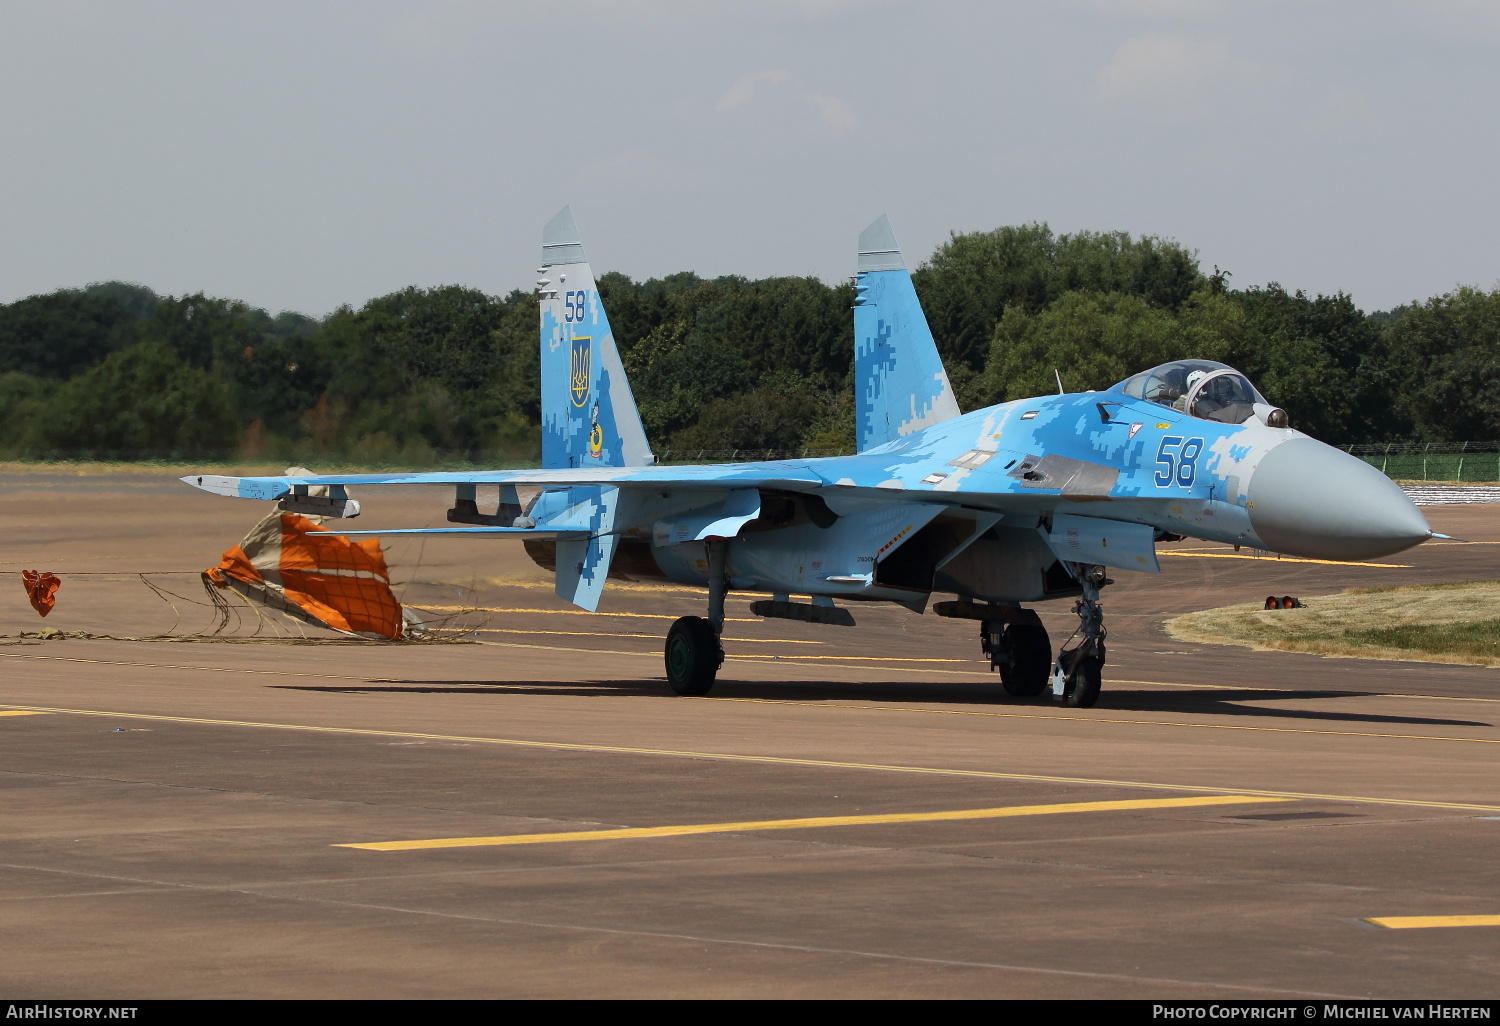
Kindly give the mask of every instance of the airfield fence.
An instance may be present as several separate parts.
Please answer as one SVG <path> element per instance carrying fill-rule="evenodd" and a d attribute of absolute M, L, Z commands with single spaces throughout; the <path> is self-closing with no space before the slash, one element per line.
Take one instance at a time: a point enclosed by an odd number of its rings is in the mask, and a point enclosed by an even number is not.
<path fill-rule="evenodd" d="M 1500 442 L 1422 443 L 1416 442 L 1343 445 L 1344 450 L 1364 460 L 1395 480 L 1431 482 L 1464 482 L 1471 483 L 1500 481 Z"/>
<path fill-rule="evenodd" d="M 686 464 L 747 462 L 828 457 L 851 455 L 854 450 L 847 448 L 802 448 L 785 450 L 763 449 L 703 450 L 696 449 L 684 450 L 666 449 L 656 454 L 658 464 Z"/>

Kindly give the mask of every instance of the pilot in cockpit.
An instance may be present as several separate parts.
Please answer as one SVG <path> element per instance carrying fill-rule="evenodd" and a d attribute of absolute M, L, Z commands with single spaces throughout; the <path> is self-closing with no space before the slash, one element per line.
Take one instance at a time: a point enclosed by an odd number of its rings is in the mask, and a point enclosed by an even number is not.
<path fill-rule="evenodd" d="M 1235 373 L 1210 375 L 1200 370 L 1189 376 L 1188 394 L 1192 404 L 1191 414 L 1199 418 L 1234 424 L 1243 423 L 1252 416 L 1257 398 L 1246 379 Z"/>
<path fill-rule="evenodd" d="M 1158 368 L 1127 383 L 1126 391 L 1136 395 L 1135 389 L 1130 386 L 1141 380 L 1144 386 L 1142 397 L 1149 400 L 1181 409 L 1188 389 L 1187 379 L 1189 368 L 1181 364 L 1170 364 Z"/>
<path fill-rule="evenodd" d="M 1165 405 L 1197 418 L 1232 424 L 1241 424 L 1258 415 L 1271 426 L 1286 426 L 1286 414 L 1267 403 L 1244 376 L 1223 364 L 1202 360 L 1183 360 L 1162 365 L 1135 376 L 1118 386 L 1128 395 Z"/>

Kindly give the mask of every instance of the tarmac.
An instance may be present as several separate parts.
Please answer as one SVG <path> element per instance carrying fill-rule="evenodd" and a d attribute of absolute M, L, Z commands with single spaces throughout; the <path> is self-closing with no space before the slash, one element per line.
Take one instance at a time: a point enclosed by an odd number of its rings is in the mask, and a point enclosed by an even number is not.
<path fill-rule="evenodd" d="M 1269 558 L 1193 541 L 1161 546 L 1162 575 L 1125 574 L 1103 593 L 1110 638 L 1103 696 L 1089 711 L 1006 697 L 981 656 L 975 624 L 854 603 L 855 628 L 758 620 L 732 595 L 721 681 L 706 699 L 675 698 L 663 680 L 661 640 L 673 617 L 702 612 L 701 594 L 636 585 L 611 586 L 598 615 L 568 609 L 515 544 L 485 540 L 399 540 L 388 547 L 399 594 L 466 633 L 455 643 L 347 644 L 243 616 L 231 642 L 21 639 L 42 627 L 118 637 L 188 636 L 213 624 L 198 577 L 270 507 L 206 495 L 159 476 L 1 475 L 0 584 L 0 994 L 6 998 L 566 998 L 653 997 L 1495 999 L 1500 990 L 1500 669 L 1336 658 L 1176 642 L 1161 627 L 1171 615 L 1212 606 L 1360 587 L 1500 577 L 1496 506 L 1438 505 L 1425 510 L 1435 530 L 1461 537 L 1358 566 Z M 441 525 L 446 495 L 419 488 L 364 492 L 362 526 Z M 48 569 L 63 579 L 54 613 L 39 620 L 13 573 Z M 1056 643 L 1078 622 L 1065 601 L 1039 607 Z"/>

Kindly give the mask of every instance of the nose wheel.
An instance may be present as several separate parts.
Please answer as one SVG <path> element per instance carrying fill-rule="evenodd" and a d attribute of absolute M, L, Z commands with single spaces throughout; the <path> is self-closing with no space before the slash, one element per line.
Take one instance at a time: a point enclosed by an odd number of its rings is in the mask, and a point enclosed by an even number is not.
<path fill-rule="evenodd" d="M 1101 690 L 1103 661 L 1102 655 L 1087 654 L 1081 647 L 1060 656 L 1053 678 L 1053 695 L 1071 708 L 1090 708 L 1096 703 Z"/>
<path fill-rule="evenodd" d="M 1064 563 L 1082 588 L 1082 594 L 1073 611 L 1080 617 L 1080 625 L 1073 637 L 1079 639 L 1073 647 L 1064 646 L 1053 665 L 1051 688 L 1053 698 L 1073 708 L 1090 708 L 1097 702 L 1102 686 L 1102 671 L 1105 661 L 1105 640 L 1107 632 L 1104 626 L 1102 605 L 1099 600 L 1100 589 L 1111 582 L 1105 575 L 1105 567 Z"/>

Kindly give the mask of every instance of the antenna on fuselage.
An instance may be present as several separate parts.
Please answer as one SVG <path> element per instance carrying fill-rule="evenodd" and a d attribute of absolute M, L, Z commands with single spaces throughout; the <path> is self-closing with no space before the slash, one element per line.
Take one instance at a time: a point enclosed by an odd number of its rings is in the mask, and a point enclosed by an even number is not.
<path fill-rule="evenodd" d="M 1060 373 L 1057 368 L 1054 368 L 1054 373 L 1057 381 L 1058 389 L 1058 394 L 1061 395 L 1065 394 L 1062 382 L 1061 383 Z"/>

